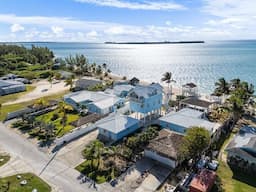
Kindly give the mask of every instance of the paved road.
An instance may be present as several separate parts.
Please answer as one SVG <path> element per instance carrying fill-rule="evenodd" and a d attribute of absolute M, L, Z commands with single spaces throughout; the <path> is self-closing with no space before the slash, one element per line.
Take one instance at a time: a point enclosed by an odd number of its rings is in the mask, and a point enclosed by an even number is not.
<path fill-rule="evenodd" d="M 80 182 L 77 178 L 80 176 L 79 172 L 70 167 L 63 162 L 59 160 L 54 158 L 57 154 L 48 155 L 38 150 L 38 148 L 24 138 L 8 128 L 6 128 L 4 124 L 0 123 L 0 144 L 6 152 L 10 153 L 14 157 L 19 159 L 31 169 L 28 170 L 33 170 L 34 173 L 38 175 L 53 187 L 54 191 L 69 192 L 96 191 L 93 189 L 88 187 L 88 185 L 80 184 Z M 97 188 L 100 191 L 104 191 L 104 189 Z"/>

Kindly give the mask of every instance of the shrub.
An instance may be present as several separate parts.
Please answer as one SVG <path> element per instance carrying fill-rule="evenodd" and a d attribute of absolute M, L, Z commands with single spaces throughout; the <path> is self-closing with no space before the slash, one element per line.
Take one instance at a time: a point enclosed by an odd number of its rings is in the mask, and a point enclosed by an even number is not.
<path fill-rule="evenodd" d="M 50 71 L 45 71 L 41 73 L 40 72 L 40 76 L 39 74 L 40 78 L 42 78 L 44 79 L 50 77 L 52 74 L 52 72 Z"/>
<path fill-rule="evenodd" d="M 51 116 L 51 121 L 54 121 L 59 118 L 59 114 L 58 113 L 54 113 L 52 117 Z"/>

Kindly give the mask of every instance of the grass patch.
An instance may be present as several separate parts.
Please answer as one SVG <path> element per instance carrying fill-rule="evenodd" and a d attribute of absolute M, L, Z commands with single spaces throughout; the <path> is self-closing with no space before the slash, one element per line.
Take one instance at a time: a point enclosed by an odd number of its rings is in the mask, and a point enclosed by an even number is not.
<path fill-rule="evenodd" d="M 217 173 L 219 177 L 221 180 L 222 186 L 225 192 L 255 192 L 256 190 L 256 185 L 255 180 L 256 182 L 256 177 L 249 176 L 242 173 L 241 172 L 233 171 L 231 169 L 226 163 L 222 162 L 221 161 L 217 172 Z"/>
<path fill-rule="evenodd" d="M 6 117 L 8 113 L 16 111 L 26 107 L 29 105 L 34 103 L 35 101 L 36 100 L 31 100 L 31 101 L 20 103 L 7 105 L 3 105 L 1 108 L 0 113 L 0 121 L 4 120 Z M 46 100 L 57 100 L 62 98 L 68 91 L 64 91 L 62 92 L 61 92 L 57 94 L 49 95 L 51 96 L 41 97 L 44 98 Z"/>
<path fill-rule="evenodd" d="M 11 177 L 0 178 L 0 191 L 17 192 L 30 192 L 34 189 L 36 189 L 39 191 L 45 192 L 49 192 L 51 191 L 51 187 L 45 182 L 41 179 L 35 175 L 31 173 L 26 173 L 24 174 L 18 174 L 22 177 L 19 179 L 18 180 L 17 175 L 9 176 Z M 19 183 L 24 180 L 27 180 L 27 184 L 23 186 Z M 9 186 L 8 185 L 9 182 Z M 7 188 L 9 187 L 9 189 Z"/>
<path fill-rule="evenodd" d="M 10 102 L 15 100 L 28 93 L 32 91 L 36 88 L 35 86 L 27 85 L 26 87 L 26 91 L 12 94 L 1 96 L 0 97 L 0 103 L 3 104 L 7 102 Z"/>
<path fill-rule="evenodd" d="M 10 159 L 10 156 L 8 155 L 0 155 L 0 167 L 7 163 Z"/>
<path fill-rule="evenodd" d="M 70 123 L 79 119 L 79 115 L 77 114 L 73 114 L 67 113 L 67 121 L 65 126 L 63 127 L 62 123 L 61 123 L 63 115 L 62 113 L 59 113 L 58 109 L 57 109 L 53 111 L 42 115 L 37 117 L 36 120 L 42 121 L 46 123 L 48 123 L 50 122 L 55 126 L 56 130 L 56 136 L 59 137 L 60 137 L 67 133 L 75 127 L 71 125 L 70 124 Z M 54 120 L 52 120 L 54 114 L 58 114 L 58 118 Z"/>

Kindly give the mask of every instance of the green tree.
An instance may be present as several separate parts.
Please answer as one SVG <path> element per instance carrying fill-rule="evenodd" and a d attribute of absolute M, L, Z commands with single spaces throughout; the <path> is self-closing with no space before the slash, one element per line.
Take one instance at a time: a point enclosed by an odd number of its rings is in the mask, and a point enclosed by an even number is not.
<path fill-rule="evenodd" d="M 222 95 L 227 95 L 231 92 L 229 91 L 230 89 L 229 83 L 224 79 L 226 78 L 220 78 L 215 84 L 216 87 L 214 93 L 219 96 Z"/>
<path fill-rule="evenodd" d="M 184 160 L 195 159 L 200 156 L 205 149 L 209 146 L 210 142 L 210 133 L 205 128 L 201 127 L 192 127 L 187 130 L 186 134 L 183 138 L 183 140 L 178 153 L 178 157 L 180 160 Z"/>
<path fill-rule="evenodd" d="M 98 170 L 101 164 L 102 160 L 102 156 L 105 152 L 105 148 L 103 143 L 98 140 L 95 140 L 85 149 L 83 154 L 86 159 L 91 161 L 91 170 L 93 171 Z M 94 160 L 96 160 L 96 167 L 94 167 Z"/>
<path fill-rule="evenodd" d="M 65 84 L 66 86 L 70 86 L 70 90 L 72 90 L 75 82 L 74 81 L 75 77 L 76 76 L 72 75 L 70 77 L 65 80 Z"/>
<path fill-rule="evenodd" d="M 52 88 L 52 83 L 53 85 L 54 76 L 52 72 L 48 78 L 48 82 L 50 83 L 50 87 Z"/>

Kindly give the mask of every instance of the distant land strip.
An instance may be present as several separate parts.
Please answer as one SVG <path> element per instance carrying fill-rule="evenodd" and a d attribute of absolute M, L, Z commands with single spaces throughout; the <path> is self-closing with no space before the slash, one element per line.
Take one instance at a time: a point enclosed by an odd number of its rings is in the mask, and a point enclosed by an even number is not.
<path fill-rule="evenodd" d="M 105 44 L 183 44 L 198 43 L 206 43 L 203 41 L 164 41 L 162 42 L 105 42 Z"/>

